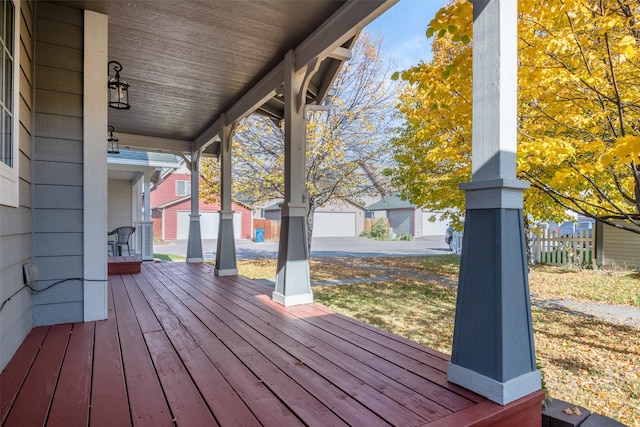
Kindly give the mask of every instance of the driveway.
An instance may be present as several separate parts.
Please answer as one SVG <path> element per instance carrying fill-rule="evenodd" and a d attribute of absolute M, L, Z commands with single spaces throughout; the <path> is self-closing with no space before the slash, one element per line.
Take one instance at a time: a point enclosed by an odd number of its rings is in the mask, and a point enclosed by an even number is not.
<path fill-rule="evenodd" d="M 426 236 L 417 238 L 411 241 L 380 241 L 359 237 L 334 237 L 314 238 L 312 242 L 311 258 L 325 257 L 364 257 L 387 256 L 415 256 L 434 255 L 451 253 L 444 241 L 444 236 Z M 278 242 L 255 243 L 249 240 L 236 240 L 236 251 L 238 259 L 277 258 L 278 248 Z M 184 239 L 164 244 L 154 244 L 154 252 L 160 254 L 167 254 L 186 255 L 187 243 Z M 203 247 L 205 260 L 211 260 L 215 258 L 216 240 L 203 240 Z"/>

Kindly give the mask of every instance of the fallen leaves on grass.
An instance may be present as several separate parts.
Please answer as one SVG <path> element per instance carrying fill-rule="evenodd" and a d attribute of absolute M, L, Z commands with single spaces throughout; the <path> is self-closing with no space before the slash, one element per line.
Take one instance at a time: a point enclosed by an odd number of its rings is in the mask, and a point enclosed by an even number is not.
<path fill-rule="evenodd" d="M 532 268 L 529 278 L 531 293 L 537 297 L 546 299 L 559 298 L 569 298 L 621 305 L 640 306 L 640 280 L 636 270 L 624 269 L 576 270 L 563 267 L 556 267 L 537 265 Z"/>

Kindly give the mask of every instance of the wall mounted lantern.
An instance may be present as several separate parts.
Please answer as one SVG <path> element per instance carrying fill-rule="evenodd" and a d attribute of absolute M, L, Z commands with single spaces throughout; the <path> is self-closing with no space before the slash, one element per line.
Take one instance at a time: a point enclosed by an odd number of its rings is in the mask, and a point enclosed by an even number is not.
<path fill-rule="evenodd" d="M 115 77 L 109 79 L 108 83 L 109 97 L 109 107 L 117 109 L 130 109 L 130 106 L 128 98 L 128 91 L 129 85 L 126 81 L 121 79 L 119 72 L 122 71 L 122 67 L 120 63 L 116 61 L 110 61 L 108 64 L 108 74 L 110 75 L 111 66 L 114 64 L 113 68 L 115 72 Z"/>
<path fill-rule="evenodd" d="M 109 125 L 108 128 L 109 134 L 107 140 L 108 144 L 108 148 L 107 152 L 110 154 L 118 154 L 120 153 L 119 146 L 119 139 L 113 135 L 114 129 L 114 127 Z"/>

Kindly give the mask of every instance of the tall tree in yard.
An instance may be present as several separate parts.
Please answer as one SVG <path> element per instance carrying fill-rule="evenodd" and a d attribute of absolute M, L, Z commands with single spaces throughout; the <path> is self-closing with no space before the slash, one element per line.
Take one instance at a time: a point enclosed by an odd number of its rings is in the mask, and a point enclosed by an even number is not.
<path fill-rule="evenodd" d="M 388 180 L 379 173 L 388 162 L 390 153 L 387 148 L 397 112 L 394 107 L 397 92 L 395 84 L 388 82 L 388 70 L 380 55 L 381 40 L 374 39 L 366 31 L 359 38 L 352 51 L 352 59 L 346 62 L 335 83 L 330 108 L 325 110 L 309 111 L 307 115 L 307 147 L 306 180 L 309 209 L 307 217 L 309 243 L 313 227 L 313 214 L 317 208 L 333 201 L 360 201 L 363 197 L 384 191 Z M 253 115 L 239 123 L 233 142 L 233 193 L 255 205 L 274 199 L 282 199 L 284 195 L 284 128 L 265 117 Z M 203 164 L 203 174 L 206 178 L 205 193 L 217 194 L 215 186 L 218 166 L 215 162 L 208 161 Z"/>
<path fill-rule="evenodd" d="M 640 61 L 636 53 L 640 45 L 640 2 L 625 0 L 519 0 L 519 131 L 518 173 L 520 178 L 529 181 L 533 187 L 525 192 L 525 210 L 538 218 L 561 219 L 566 209 L 636 232 L 640 232 L 640 119 Z M 434 37 L 432 62 L 419 64 L 395 76 L 410 82 L 401 95 L 401 111 L 407 120 L 401 137 L 394 139 L 394 156 L 399 165 L 389 171 L 395 183 L 412 202 L 439 210 L 454 209 L 449 215 L 455 221 L 464 210 L 464 193 L 458 190 L 458 183 L 469 181 L 471 176 L 471 67 L 472 3 L 461 0 L 451 2 L 437 13 L 427 29 L 427 37 Z"/>

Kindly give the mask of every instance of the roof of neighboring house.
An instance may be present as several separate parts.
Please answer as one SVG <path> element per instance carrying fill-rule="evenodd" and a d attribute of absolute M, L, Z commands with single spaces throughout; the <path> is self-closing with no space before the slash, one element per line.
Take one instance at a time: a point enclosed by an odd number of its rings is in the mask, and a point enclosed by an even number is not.
<path fill-rule="evenodd" d="M 156 206 L 151 207 L 151 209 L 163 209 L 183 202 L 191 199 L 190 195 L 186 196 L 184 196 L 164 203 Z M 241 206 L 248 210 L 251 210 L 251 208 L 243 203 L 234 200 L 233 203 L 237 205 Z"/>
<path fill-rule="evenodd" d="M 390 195 L 384 197 L 379 201 L 367 207 L 367 210 L 371 211 L 380 210 L 406 209 L 411 208 L 416 208 L 416 206 L 412 204 L 408 201 L 402 199 L 396 195 Z"/>
<path fill-rule="evenodd" d="M 262 208 L 261 209 L 268 211 L 280 210 L 281 206 L 280 206 L 283 202 L 281 199 L 280 201 Z M 348 200 L 341 200 L 337 201 L 340 202 L 352 205 L 359 209 L 365 210 L 365 207 L 355 202 Z M 331 202 L 326 203 L 330 205 Z"/>
<path fill-rule="evenodd" d="M 108 154 L 107 161 L 110 164 L 130 165 L 166 168 L 180 168 L 181 165 L 176 155 L 169 153 L 151 152 L 128 150 L 120 150 L 119 154 Z"/>

